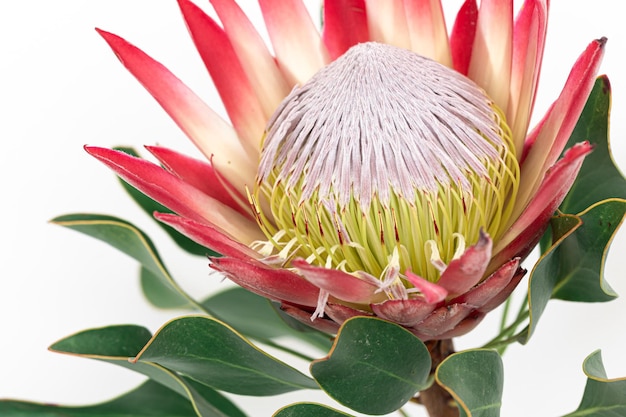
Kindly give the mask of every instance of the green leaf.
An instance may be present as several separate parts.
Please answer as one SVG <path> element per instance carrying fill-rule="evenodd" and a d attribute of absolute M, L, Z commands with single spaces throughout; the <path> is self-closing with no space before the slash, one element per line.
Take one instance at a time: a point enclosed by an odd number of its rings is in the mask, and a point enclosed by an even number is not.
<path fill-rule="evenodd" d="M 563 241 L 557 250 L 558 268 L 558 279 L 552 293 L 553 298 L 571 301 L 596 302 L 612 301 L 617 295 L 604 279 L 603 273 L 606 257 L 611 240 L 623 220 L 626 210 L 626 200 L 611 199 L 603 201 L 590 207 L 579 215 L 582 221 L 582 225 Z"/>
<path fill-rule="evenodd" d="M 172 391 L 153 381 L 147 381 L 137 388 L 111 401 L 91 406 L 65 406 L 6 400 L 0 401 L 0 415 L 9 417 L 127 417 L 131 416 L 142 417 L 193 417 L 197 416 L 191 403 Z"/>
<path fill-rule="evenodd" d="M 559 254 L 558 249 L 565 239 L 581 226 L 582 222 L 578 216 L 560 214 L 552 218 L 551 223 L 553 240 L 552 244 L 540 258 L 533 268 L 530 275 L 528 297 L 530 323 L 516 338 L 524 345 L 530 339 L 536 328 L 537 324 L 549 301 L 558 279 L 559 267 Z"/>
<path fill-rule="evenodd" d="M 611 101 L 611 91 L 609 81 L 606 76 L 601 76 L 597 80 L 574 130 L 567 144 L 566 149 L 577 143 L 587 140 L 595 146 L 593 152 L 587 156 L 573 185 L 560 207 L 561 212 L 575 214 L 602 200 L 613 198 L 626 199 L 626 181 L 612 159 L 609 141 L 609 121 Z"/>
<path fill-rule="evenodd" d="M 587 417 L 591 416 L 596 417 L 616 417 L 626 415 L 626 378 L 608 379 L 603 364 L 600 351 L 596 351 L 586 358 L 583 365 L 583 370 L 588 378 L 582 400 L 577 410 L 563 417 Z"/>
<path fill-rule="evenodd" d="M 297 403 L 282 408 L 275 413 L 272 417 L 347 417 L 351 417 L 350 415 L 320 404 L 310 403 Z"/>
<path fill-rule="evenodd" d="M 113 358 L 120 357 L 127 359 L 138 354 L 151 338 L 152 334 L 149 330 L 141 326 L 131 325 L 117 325 L 85 330 L 60 340 L 49 347 L 51 351 L 82 356 L 97 357 L 109 357 Z"/>
<path fill-rule="evenodd" d="M 422 342 L 407 330 L 395 324 L 374 318 L 356 317 L 346 321 L 341 327 L 330 355 L 326 358 L 315 361 L 311 364 L 311 373 L 325 391 L 338 402 L 358 412 L 379 415 L 389 413 L 398 409 L 426 386 L 431 367 L 431 360 L 428 350 Z"/>
<path fill-rule="evenodd" d="M 141 264 L 142 268 L 149 272 L 142 274 L 142 281 L 144 292 L 149 300 L 157 307 L 164 308 L 186 308 L 192 306 L 192 301 L 184 293 L 171 277 L 160 258 L 155 247 L 147 235 L 130 223 L 116 217 L 94 214 L 70 214 L 53 218 L 51 222 L 77 231 L 103 241 L 135 259 Z"/>
<path fill-rule="evenodd" d="M 174 293 L 172 286 L 165 283 L 163 281 L 164 276 L 153 273 L 152 271 L 143 266 L 140 267 L 139 278 L 143 294 L 148 301 L 153 305 L 159 308 L 166 309 L 177 309 L 191 306 L 189 302 L 183 303 L 188 298 L 182 299 L 176 295 L 181 293 Z"/>
<path fill-rule="evenodd" d="M 564 214 L 561 212 L 557 212 L 552 218 L 550 224 L 550 229 L 546 231 L 542 237 L 542 249 L 541 253 L 545 255 L 548 249 L 554 249 L 554 246 L 560 243 L 561 239 L 572 232 L 582 224 L 580 217 L 575 215 Z"/>
<path fill-rule="evenodd" d="M 310 378 L 263 352 L 250 343 L 228 326 L 212 318 L 188 316 L 172 320 L 159 330 L 136 359 L 140 362 L 152 362 L 181 373 L 216 389 L 238 394 L 262 396 L 279 394 L 301 389 L 318 389 L 317 384 Z"/>
<path fill-rule="evenodd" d="M 246 417 L 243 413 L 229 400 L 215 390 L 154 363 L 146 362 L 136 362 L 134 358 L 151 338 L 150 332 L 141 326 L 125 325 L 120 325 L 82 331 L 57 342 L 49 348 L 53 351 L 108 362 L 140 373 L 181 396 L 193 406 L 198 416 L 203 417 L 209 416 L 224 417 Z"/>
<path fill-rule="evenodd" d="M 250 292 L 240 287 L 234 287 L 213 295 L 202 303 L 219 319 L 227 323 L 239 332 L 247 336 L 261 340 L 284 336 L 291 334 L 290 329 L 278 316 L 268 300 Z"/>
<path fill-rule="evenodd" d="M 202 303 L 215 317 L 227 323 L 240 333 L 260 341 L 287 336 L 298 338 L 320 348 L 325 352 L 329 350 L 332 344 L 330 337 L 318 331 L 308 329 L 299 331 L 287 324 L 272 305 L 270 301 L 265 298 L 252 293 L 240 287 L 234 287 L 211 296 Z"/>
<path fill-rule="evenodd" d="M 122 179 L 118 177 L 121 184 L 124 189 L 131 197 L 159 226 L 165 230 L 179 247 L 191 254 L 203 256 L 218 256 L 217 253 L 195 242 L 168 225 L 158 221 L 153 216 L 153 212 L 168 213 L 173 213 L 172 211 L 141 192 L 126 182 Z M 121 151 L 136 157 L 141 157 L 133 148 L 127 147 L 115 147 L 114 149 Z"/>
<path fill-rule="evenodd" d="M 556 240 L 553 245 L 539 260 L 533 269 L 529 282 L 529 298 L 530 320 L 529 326 L 517 336 L 520 343 L 526 343 L 536 328 L 537 323 L 550 299 L 555 298 L 572 301 L 597 302 L 609 301 L 618 296 L 604 280 L 603 272 L 606 256 L 611 239 L 621 223 L 626 212 L 626 200 L 613 199 L 597 203 L 577 216 L 569 215 L 557 215 L 551 222 Z"/>
<path fill-rule="evenodd" d="M 500 414 L 501 400 L 503 388 L 503 367 L 500 355 L 492 350 L 478 349 L 459 352 L 451 355 L 442 362 L 437 369 L 435 375 L 436 381 L 448 391 L 456 401 L 459 409 L 460 417 L 498 417 Z"/>

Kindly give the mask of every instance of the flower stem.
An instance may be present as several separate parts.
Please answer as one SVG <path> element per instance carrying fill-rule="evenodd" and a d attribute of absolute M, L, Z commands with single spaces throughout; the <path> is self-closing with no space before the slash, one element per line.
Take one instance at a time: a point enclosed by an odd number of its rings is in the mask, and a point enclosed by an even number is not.
<path fill-rule="evenodd" d="M 506 301 L 503 309 L 502 316 L 500 324 L 500 332 L 501 332 L 505 329 L 507 321 L 508 321 L 508 316 L 510 309 L 510 308 L 512 301 L 512 297 L 508 297 Z"/>
<path fill-rule="evenodd" d="M 529 310 L 523 309 L 518 313 L 516 320 L 507 327 L 501 330 L 500 334 L 485 344 L 482 348 L 488 348 L 497 349 L 500 354 L 504 353 L 505 347 L 517 340 L 517 336 L 512 336 L 517 330 L 520 325 L 528 318 L 530 314 Z"/>
<path fill-rule="evenodd" d="M 429 388 L 420 392 L 418 400 L 427 410 L 430 417 L 459 417 L 459 411 L 451 395 L 435 381 Z M 429 349 L 432 361 L 431 370 L 431 375 L 433 375 L 439 365 L 443 360 L 454 352 L 454 347 L 451 339 L 442 340 L 427 342 L 426 345 Z"/>
<path fill-rule="evenodd" d="M 396 411 L 400 414 L 401 417 L 409 417 L 409 414 L 405 411 L 403 411 L 405 410 L 401 408 Z"/>

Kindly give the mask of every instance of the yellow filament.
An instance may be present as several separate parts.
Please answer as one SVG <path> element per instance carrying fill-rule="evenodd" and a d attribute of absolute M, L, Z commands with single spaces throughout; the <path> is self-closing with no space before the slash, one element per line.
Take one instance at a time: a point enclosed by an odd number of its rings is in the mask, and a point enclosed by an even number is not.
<path fill-rule="evenodd" d="M 510 131 L 500 110 L 492 105 L 504 144 L 499 151 L 498 157 L 482 161 L 486 168 L 487 176 L 477 174 L 468 170 L 466 177 L 472 187 L 469 191 L 456 183 L 440 184 L 436 190 L 416 189 L 413 196 L 398 195 L 393 189 L 388 202 L 382 203 L 375 194 L 365 212 L 353 194 L 347 205 L 341 206 L 331 201 L 321 201 L 316 191 L 308 201 L 301 201 L 303 184 L 307 181 L 306 172 L 287 190 L 284 185 L 287 181 L 277 180 L 282 167 L 275 167 L 267 179 L 260 184 L 249 197 L 259 224 L 277 253 L 301 257 L 314 264 L 352 272 L 363 271 L 382 279 L 391 266 L 390 262 L 399 265 L 401 275 L 408 269 L 431 281 L 438 281 L 440 270 L 432 264 L 430 257 L 434 252 L 446 264 L 463 252 L 465 244 L 472 245 L 478 241 L 480 229 L 485 230 L 495 241 L 503 233 L 512 211 L 519 184 L 519 168 Z M 272 216 L 263 213 L 260 203 L 261 199 L 268 200 Z"/>

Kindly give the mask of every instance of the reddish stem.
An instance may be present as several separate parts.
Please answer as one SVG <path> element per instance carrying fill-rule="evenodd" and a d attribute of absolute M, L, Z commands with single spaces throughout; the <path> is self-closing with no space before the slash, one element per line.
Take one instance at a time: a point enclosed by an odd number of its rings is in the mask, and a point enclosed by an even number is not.
<path fill-rule="evenodd" d="M 427 410 L 430 417 L 459 417 L 459 411 L 451 395 L 435 381 L 429 388 L 420 392 L 418 400 Z M 442 361 L 454 352 L 454 347 L 451 339 L 442 340 L 427 342 L 426 345 L 430 352 L 432 361 L 431 376 Z"/>

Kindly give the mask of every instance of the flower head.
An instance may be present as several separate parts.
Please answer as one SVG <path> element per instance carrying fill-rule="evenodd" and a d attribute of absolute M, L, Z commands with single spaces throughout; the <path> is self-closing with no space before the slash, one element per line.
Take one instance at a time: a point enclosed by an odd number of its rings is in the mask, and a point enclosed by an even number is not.
<path fill-rule="evenodd" d="M 129 182 L 178 213 L 155 216 L 224 256 L 212 259 L 212 266 L 249 290 L 281 303 L 287 313 L 331 333 L 347 318 L 357 315 L 373 315 L 402 324 L 424 340 L 453 337 L 471 330 L 485 314 L 506 299 L 525 273 L 519 263 L 538 242 L 550 217 L 566 194 L 591 146 L 579 143 L 558 159 L 588 96 L 602 53 L 604 40 L 593 41 L 576 63 L 562 93 L 539 125 L 527 136 L 545 38 L 547 1 L 527 0 L 514 21 L 511 1 L 484 0 L 478 9 L 473 1 L 466 0 L 448 37 L 439 1 L 386 2 L 380 1 L 325 2 L 323 33 L 319 35 L 300 1 L 260 0 L 261 7 L 276 56 L 272 56 L 239 7 L 232 0 L 212 0 L 222 27 L 187 0 L 178 1 L 193 38 L 223 99 L 233 127 L 219 118 L 166 69 L 117 36 L 101 32 L 120 58 L 205 154 L 209 161 L 201 162 L 162 148 L 149 147 L 165 168 L 111 150 L 87 148 Z"/>
<path fill-rule="evenodd" d="M 463 252 L 466 242 L 476 243 L 482 228 L 491 236 L 501 236 L 512 209 L 520 173 L 510 132 L 498 107 L 469 79 L 438 63 L 407 50 L 372 42 L 358 44 L 291 93 L 283 102 L 270 122 L 263 143 L 254 200 L 267 199 L 272 217 L 266 218 L 259 203 L 254 203 L 261 227 L 285 260 L 292 254 L 305 257 L 309 263 L 340 269 L 349 273 L 365 272 L 379 278 L 391 268 L 415 271 L 430 281 L 438 281 L 439 272 L 430 257 L 448 262 Z"/>

